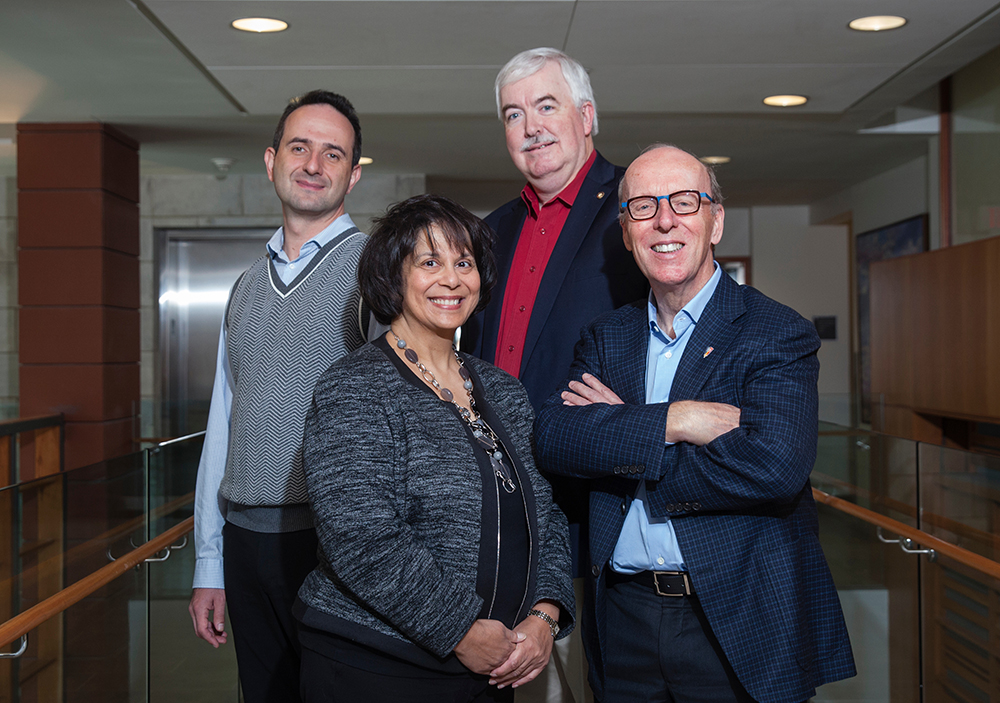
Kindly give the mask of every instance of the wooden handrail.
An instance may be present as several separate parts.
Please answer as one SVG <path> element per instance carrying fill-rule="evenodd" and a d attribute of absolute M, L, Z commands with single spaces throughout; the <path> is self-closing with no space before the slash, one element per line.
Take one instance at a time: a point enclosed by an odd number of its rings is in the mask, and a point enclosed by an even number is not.
<path fill-rule="evenodd" d="M 1000 535 L 987 532 L 948 517 L 924 509 L 920 514 L 920 522 L 946 530 L 960 536 L 1000 550 Z M 918 509 L 914 506 L 883 495 L 877 494 L 855 485 L 820 472 L 814 471 L 810 476 L 825 484 L 829 484 L 847 491 L 852 495 L 913 518 L 918 517 Z"/>
<path fill-rule="evenodd" d="M 16 616 L 0 626 L 0 648 L 18 639 L 52 617 L 64 611 L 81 600 L 143 562 L 149 557 L 167 548 L 192 530 L 195 518 L 191 517 L 130 552 Z"/>
<path fill-rule="evenodd" d="M 0 588 L 4 588 L 11 582 L 31 583 L 31 579 L 49 562 L 56 559 L 62 559 L 65 565 L 69 566 L 82 559 L 88 558 L 96 551 L 106 551 L 108 544 L 142 527 L 147 520 L 156 520 L 195 502 L 193 491 L 154 508 L 149 514 L 143 514 L 118 525 L 43 562 L 37 563 L 22 572 L 12 574 L 9 578 L 0 580 Z"/>
<path fill-rule="evenodd" d="M 904 538 L 908 538 L 921 546 L 930 548 L 947 557 L 994 579 L 1000 581 L 1000 564 L 994 561 L 965 549 L 942 540 L 927 533 L 858 505 L 833 496 L 813 487 L 813 496 L 816 501 L 891 532 Z"/>
<path fill-rule="evenodd" d="M 64 418 L 62 414 L 55 415 L 35 416 L 0 421 L 0 436 L 6 436 L 34 430 L 60 426 L 64 424 Z"/>

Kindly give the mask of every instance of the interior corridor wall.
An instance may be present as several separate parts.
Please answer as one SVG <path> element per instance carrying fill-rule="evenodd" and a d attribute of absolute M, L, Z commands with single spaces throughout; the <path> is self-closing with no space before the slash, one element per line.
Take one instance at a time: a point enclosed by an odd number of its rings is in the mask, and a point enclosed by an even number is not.
<path fill-rule="evenodd" d="M 837 321 L 837 338 L 824 340 L 818 354 L 820 364 L 819 389 L 821 397 L 821 419 L 846 424 L 850 421 L 848 395 L 850 391 L 850 327 L 848 251 L 848 228 L 843 225 L 810 225 L 808 206 L 750 207 L 749 224 L 754 287 L 774 299 L 796 310 L 809 321 L 818 316 L 835 316 Z"/>
<path fill-rule="evenodd" d="M 937 177 L 938 167 L 937 149 L 938 141 L 937 136 L 928 138 L 928 154 L 893 168 L 810 205 L 810 223 L 821 223 L 845 213 L 851 213 L 854 236 L 925 213 L 929 215 L 930 249 L 938 248 L 940 227 L 937 193 L 938 183 Z"/>
<path fill-rule="evenodd" d="M 159 263 L 156 259 L 155 231 L 159 228 L 236 228 L 257 227 L 276 228 L 281 225 L 281 206 L 271 183 L 264 174 L 256 175 L 231 175 L 222 181 L 212 176 L 190 175 L 143 175 L 140 183 L 141 396 L 148 416 L 153 404 L 161 399 L 158 365 L 159 342 L 157 274 Z M 381 215 L 390 204 L 424 192 L 426 179 L 423 174 L 364 174 L 346 200 L 346 209 L 361 230 L 367 232 L 374 217 Z M 143 432 L 150 432 L 151 428 L 144 422 Z"/>
<path fill-rule="evenodd" d="M 19 395 L 18 346 L 17 229 L 17 192 L 16 177 L 0 177 L 0 418 L 17 416 Z"/>

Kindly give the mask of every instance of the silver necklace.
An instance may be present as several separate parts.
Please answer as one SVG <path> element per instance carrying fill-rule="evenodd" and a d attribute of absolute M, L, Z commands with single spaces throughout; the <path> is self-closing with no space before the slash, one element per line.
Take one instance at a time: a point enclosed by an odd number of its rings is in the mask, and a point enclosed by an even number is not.
<path fill-rule="evenodd" d="M 469 402 L 470 408 L 466 408 L 455 401 L 453 392 L 449 389 L 441 386 L 433 373 L 420 361 L 415 351 L 407 347 L 407 343 L 390 328 L 390 332 L 396 341 L 396 346 L 403 350 L 404 357 L 416 367 L 424 381 L 437 391 L 443 401 L 450 403 L 456 407 L 462 420 L 469 426 L 476 441 L 485 451 L 491 463 L 491 467 L 498 481 L 507 493 L 513 493 L 516 489 L 516 485 L 512 479 L 510 471 L 504 462 L 505 457 L 499 437 L 477 411 L 473 391 L 474 387 L 471 376 L 458 352 L 453 345 L 452 350 L 459 367 L 459 371 Z"/>

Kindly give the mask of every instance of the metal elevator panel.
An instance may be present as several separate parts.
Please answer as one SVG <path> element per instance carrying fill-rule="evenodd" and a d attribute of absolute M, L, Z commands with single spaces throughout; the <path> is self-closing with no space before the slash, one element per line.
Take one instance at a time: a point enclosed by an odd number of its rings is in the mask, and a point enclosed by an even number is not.
<path fill-rule="evenodd" d="M 159 322 L 160 396 L 163 401 L 156 410 L 159 430 L 164 436 L 173 437 L 203 430 L 206 424 L 216 366 L 220 328 L 230 289 L 240 274 L 265 253 L 265 245 L 275 229 L 157 229 L 157 242 L 159 250 Z"/>

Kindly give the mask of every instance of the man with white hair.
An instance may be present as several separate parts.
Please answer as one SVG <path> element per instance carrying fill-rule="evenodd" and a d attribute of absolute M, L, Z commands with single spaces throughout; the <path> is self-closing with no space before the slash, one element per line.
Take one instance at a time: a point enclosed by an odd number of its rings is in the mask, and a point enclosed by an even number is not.
<path fill-rule="evenodd" d="M 586 69 L 563 52 L 550 48 L 537 48 L 517 54 L 500 71 L 494 84 L 498 113 L 505 130 L 507 147 L 514 164 L 527 181 L 519 196 L 485 218 L 497 234 L 495 250 L 500 277 L 490 305 L 463 327 L 463 347 L 521 379 L 536 410 L 555 391 L 569 369 L 581 328 L 595 317 L 645 295 L 649 287 L 622 242 L 615 196 L 624 170 L 606 161 L 594 148 L 593 138 L 598 132 L 597 108 Z M 552 678 L 549 699 L 569 701 L 582 697 L 583 689 L 578 637 L 571 636 L 560 641 L 556 667 L 548 667 L 539 679 L 558 676 L 571 679 L 569 688 Z M 585 550 L 579 549 L 581 527 L 586 525 L 586 492 L 568 482 L 553 482 L 555 498 L 570 520 L 575 577 L 586 571 Z"/>

